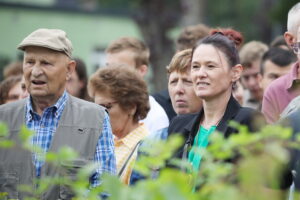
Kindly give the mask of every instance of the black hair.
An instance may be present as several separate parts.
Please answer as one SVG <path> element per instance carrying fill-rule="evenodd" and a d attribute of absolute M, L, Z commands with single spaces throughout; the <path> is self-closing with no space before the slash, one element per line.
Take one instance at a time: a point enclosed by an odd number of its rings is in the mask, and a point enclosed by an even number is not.
<path fill-rule="evenodd" d="M 280 67 L 285 67 L 297 61 L 297 57 L 295 55 L 292 51 L 283 49 L 281 48 L 274 47 L 272 48 L 271 48 L 263 55 L 260 68 L 261 72 L 261 74 L 264 74 L 265 62 L 268 60 Z"/>
<path fill-rule="evenodd" d="M 232 67 L 238 64 L 240 64 L 240 61 L 238 51 L 234 42 L 234 41 L 232 40 L 236 38 L 230 38 L 220 32 L 217 32 L 200 40 L 196 43 L 196 45 L 193 49 L 193 54 L 194 52 L 194 51 L 199 45 L 204 44 L 209 44 L 217 48 L 225 54 L 227 60 L 230 67 Z"/>

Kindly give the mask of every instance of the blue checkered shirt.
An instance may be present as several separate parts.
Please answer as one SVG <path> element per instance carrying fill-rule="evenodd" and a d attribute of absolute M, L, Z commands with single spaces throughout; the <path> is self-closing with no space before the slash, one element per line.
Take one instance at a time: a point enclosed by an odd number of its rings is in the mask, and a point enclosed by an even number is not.
<path fill-rule="evenodd" d="M 51 141 L 57 127 L 68 98 L 68 93 L 65 91 L 59 99 L 53 106 L 46 108 L 43 112 L 42 116 L 40 116 L 33 110 L 30 98 L 28 98 L 26 105 L 26 113 L 25 117 L 27 127 L 35 132 L 33 136 L 31 141 L 33 145 L 36 145 L 41 148 L 43 152 L 39 154 L 35 153 L 33 155 L 33 162 L 36 169 L 36 176 L 39 177 L 40 176 L 41 168 L 44 163 L 44 157 L 50 146 Z M 108 115 L 109 114 L 105 113 L 105 117 L 103 123 L 103 128 L 102 133 L 98 141 L 94 158 L 94 160 L 98 165 L 96 172 L 91 178 L 91 185 L 96 186 L 100 184 L 100 175 L 104 173 L 116 174 L 116 164 L 114 152 L 114 146 L 112 132 Z"/>

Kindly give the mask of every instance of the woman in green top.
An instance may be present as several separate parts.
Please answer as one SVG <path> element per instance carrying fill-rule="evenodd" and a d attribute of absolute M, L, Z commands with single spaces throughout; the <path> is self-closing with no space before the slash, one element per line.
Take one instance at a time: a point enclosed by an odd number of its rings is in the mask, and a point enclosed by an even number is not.
<path fill-rule="evenodd" d="M 186 139 L 184 146 L 178 151 L 176 156 L 184 159 L 188 158 L 193 166 L 194 170 L 198 171 L 200 167 L 201 155 L 194 150 L 197 148 L 206 148 L 209 143 L 209 137 L 216 130 L 224 134 L 224 138 L 233 133 L 238 131 L 228 126 L 228 122 L 232 120 L 248 126 L 252 130 L 256 128 L 252 124 L 255 111 L 253 109 L 241 107 L 237 101 L 232 97 L 232 89 L 233 85 L 240 78 L 242 71 L 242 66 L 240 65 L 238 53 L 236 46 L 242 41 L 240 34 L 231 30 L 221 32 L 217 32 L 200 40 L 196 45 L 193 51 L 191 62 L 191 77 L 196 95 L 203 100 L 203 107 L 199 113 L 187 115 L 179 116 L 173 119 L 169 127 L 169 135 L 175 133 L 181 133 Z M 259 116 L 263 116 L 257 112 Z"/>
<path fill-rule="evenodd" d="M 203 106 L 204 114 L 200 121 L 199 130 L 193 142 L 193 147 L 189 154 L 189 159 L 192 163 L 195 170 L 198 170 L 200 165 L 201 155 L 195 154 L 194 149 L 197 148 L 206 148 L 209 136 L 216 128 L 223 116 L 228 102 L 232 93 L 232 86 L 240 77 L 242 71 L 242 67 L 239 63 L 237 51 L 233 42 L 222 33 L 219 32 L 209 37 L 204 39 L 194 50 L 192 58 L 191 71 L 192 82 L 197 96 L 203 99 Z M 232 48 L 228 49 L 227 46 Z M 227 44 L 229 45 L 222 45 Z"/>

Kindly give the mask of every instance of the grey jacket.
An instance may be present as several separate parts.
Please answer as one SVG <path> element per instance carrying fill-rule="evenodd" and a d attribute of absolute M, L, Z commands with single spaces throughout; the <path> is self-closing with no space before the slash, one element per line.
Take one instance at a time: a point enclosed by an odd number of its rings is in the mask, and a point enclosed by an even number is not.
<path fill-rule="evenodd" d="M 79 155 L 78 159 L 68 163 L 60 163 L 60 166 L 54 166 L 46 163 L 42 166 L 41 173 L 41 178 L 49 176 L 59 176 L 63 173 L 71 178 L 74 177 L 79 168 L 85 165 L 93 160 L 97 143 L 103 128 L 104 109 L 98 105 L 69 96 L 68 100 L 64 109 L 56 131 L 53 137 L 49 148 L 49 152 L 57 152 L 63 146 L 68 146 L 74 149 Z M 33 190 L 37 187 L 32 183 L 35 176 L 35 168 L 32 159 L 32 153 L 22 148 L 20 140 L 18 136 L 20 131 L 21 125 L 25 123 L 25 111 L 26 99 L 0 106 L 0 121 L 6 122 L 9 127 L 9 133 L 8 138 L 16 142 L 15 148 L 6 149 L 0 148 L 0 192 L 8 192 L 8 199 L 22 199 L 29 195 L 16 189 L 19 184 L 24 184 L 32 186 Z M 72 195 L 67 187 L 59 185 L 52 187 L 46 192 L 39 197 L 39 199 L 70 199 Z"/>

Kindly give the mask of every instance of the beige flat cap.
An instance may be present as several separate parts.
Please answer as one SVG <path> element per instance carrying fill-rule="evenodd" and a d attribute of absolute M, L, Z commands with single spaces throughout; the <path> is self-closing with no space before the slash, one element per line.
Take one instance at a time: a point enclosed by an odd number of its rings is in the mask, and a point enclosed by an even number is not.
<path fill-rule="evenodd" d="M 48 48 L 53 50 L 62 52 L 64 53 L 71 58 L 72 56 L 72 50 L 73 50 L 71 41 L 67 38 L 67 34 L 63 31 L 59 29 L 38 29 L 30 34 L 18 45 L 18 49 L 22 50 L 24 51 L 26 47 L 31 46 L 36 46 Z"/>

